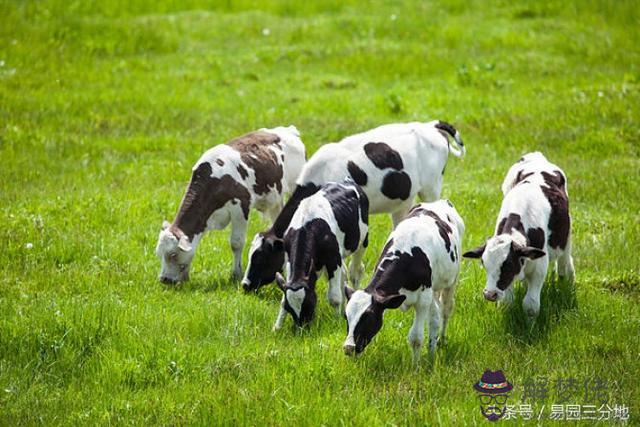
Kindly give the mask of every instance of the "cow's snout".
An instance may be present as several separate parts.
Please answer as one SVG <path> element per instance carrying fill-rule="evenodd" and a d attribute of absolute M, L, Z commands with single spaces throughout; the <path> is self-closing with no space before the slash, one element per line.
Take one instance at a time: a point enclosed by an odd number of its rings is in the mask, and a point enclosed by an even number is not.
<path fill-rule="evenodd" d="M 254 290 L 252 286 L 251 287 L 251 282 L 247 279 L 243 279 L 241 282 L 242 287 L 245 292 L 250 292 Z"/>
<path fill-rule="evenodd" d="M 495 302 L 497 300 L 498 296 L 498 295 L 497 291 L 493 291 L 485 289 L 483 292 L 484 298 L 489 301 Z"/>
<path fill-rule="evenodd" d="M 343 347 L 343 349 L 345 353 L 347 356 L 351 356 L 355 355 L 356 351 L 356 349 L 355 345 L 349 344 L 344 344 Z"/>
<path fill-rule="evenodd" d="M 160 276 L 160 281 L 161 283 L 170 285 L 177 284 L 178 281 L 175 279 L 170 278 L 166 276 Z"/>

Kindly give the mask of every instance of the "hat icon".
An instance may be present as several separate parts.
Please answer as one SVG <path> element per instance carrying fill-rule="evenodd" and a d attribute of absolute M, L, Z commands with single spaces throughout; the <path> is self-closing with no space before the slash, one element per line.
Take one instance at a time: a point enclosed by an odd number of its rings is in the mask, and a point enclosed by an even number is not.
<path fill-rule="evenodd" d="M 513 385 L 507 381 L 502 370 L 492 371 L 487 369 L 482 375 L 481 379 L 476 383 L 473 386 L 476 391 L 486 394 L 500 394 L 505 393 L 513 389 Z"/>

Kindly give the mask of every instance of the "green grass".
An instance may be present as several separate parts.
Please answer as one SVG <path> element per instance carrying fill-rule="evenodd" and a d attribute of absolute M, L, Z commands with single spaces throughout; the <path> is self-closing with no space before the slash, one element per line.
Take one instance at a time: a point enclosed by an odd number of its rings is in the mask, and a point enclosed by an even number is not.
<path fill-rule="evenodd" d="M 611 403 L 628 405 L 633 423 L 640 423 L 640 327 L 639 292 L 640 214 L 639 158 L 640 80 L 640 10 L 635 1 L 527 2 L 370 2 L 220 1 L 0 1 L 0 424 L 85 424 L 416 425 L 484 423 L 471 387 L 486 368 L 503 369 L 514 387 L 512 403 L 520 403 L 523 385 L 530 376 L 601 378 L 617 383 L 607 394 Z M 468 157 L 449 161 L 442 195 L 452 200 L 466 222 L 465 248 L 474 247 L 492 232 L 501 198 L 499 186 L 509 166 L 526 151 L 541 150 L 568 173 L 574 229 L 575 291 L 551 279 L 544 292 L 540 322 L 530 330 L 520 322 L 520 302 L 507 310 L 483 301 L 484 271 L 470 261 L 464 261 L 447 346 L 413 368 L 406 338 L 412 319 L 411 313 L 389 312 L 383 329 L 361 358 L 348 359 L 340 351 L 346 327 L 322 299 L 317 320 L 308 331 L 271 333 L 280 291 L 270 287 L 256 296 L 242 294 L 228 278 L 231 262 L 227 231 L 210 234 L 199 248 L 189 284 L 170 290 L 156 281 L 159 265 L 153 251 L 162 220 L 174 216 L 192 166 L 204 149 L 259 127 L 297 124 L 310 153 L 326 142 L 388 122 L 443 119 L 456 124 L 468 146 Z M 391 225 L 387 216 L 372 217 L 371 246 L 365 259 L 369 276 Z M 269 225 L 253 213 L 250 234 Z M 534 408 L 555 403 L 553 392 L 546 402 L 534 402 Z"/>

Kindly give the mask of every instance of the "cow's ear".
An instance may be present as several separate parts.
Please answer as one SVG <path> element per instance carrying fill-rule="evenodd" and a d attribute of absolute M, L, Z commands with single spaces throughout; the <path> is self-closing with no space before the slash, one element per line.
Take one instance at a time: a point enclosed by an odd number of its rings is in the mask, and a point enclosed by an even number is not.
<path fill-rule="evenodd" d="M 192 246 L 187 236 L 183 234 L 179 239 L 178 248 L 183 251 L 188 252 L 192 249 Z"/>
<path fill-rule="evenodd" d="M 533 260 L 540 258 L 546 255 L 546 254 L 543 250 L 533 247 L 528 246 L 526 247 L 520 247 L 516 249 L 516 254 L 521 257 L 525 257 L 530 259 Z"/>
<path fill-rule="evenodd" d="M 392 295 L 379 298 L 376 298 L 376 302 L 383 306 L 386 309 L 393 309 L 397 308 L 405 301 L 406 297 L 405 295 L 398 294 Z"/>
<path fill-rule="evenodd" d="M 350 287 L 345 285 L 344 288 L 344 293 L 347 300 L 347 301 L 350 300 L 355 291 L 354 289 Z"/>
<path fill-rule="evenodd" d="M 166 220 L 164 220 L 162 224 L 162 229 L 163 231 L 169 228 L 172 225 Z"/>
<path fill-rule="evenodd" d="M 285 292 L 285 284 L 286 282 L 284 278 L 281 273 L 277 272 L 276 275 L 276 282 L 279 288 L 284 292 Z"/>
<path fill-rule="evenodd" d="M 462 257 L 474 259 L 481 258 L 485 250 L 486 244 L 483 245 L 469 251 L 465 252 Z"/>

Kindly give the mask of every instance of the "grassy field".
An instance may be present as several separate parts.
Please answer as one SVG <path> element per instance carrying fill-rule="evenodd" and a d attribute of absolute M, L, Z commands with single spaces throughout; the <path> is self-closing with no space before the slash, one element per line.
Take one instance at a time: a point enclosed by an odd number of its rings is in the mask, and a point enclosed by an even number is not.
<path fill-rule="evenodd" d="M 639 7 L 636 1 L 524 2 L 491 1 L 393 2 L 199 1 L 0 1 L 0 424 L 114 424 L 385 425 L 484 424 L 472 386 L 486 368 L 502 369 L 514 386 L 510 404 L 532 403 L 534 410 L 560 402 L 551 383 L 558 378 L 605 379 L 608 403 L 628 406 L 631 423 L 640 423 L 640 156 L 640 56 Z M 311 154 L 323 143 L 388 122 L 435 119 L 449 120 L 459 128 L 469 150 L 465 160 L 450 158 L 442 194 L 453 201 L 466 223 L 465 249 L 474 247 L 492 232 L 501 198 L 500 183 L 509 166 L 527 151 L 540 150 L 567 171 L 574 224 L 575 296 L 567 286 L 548 284 L 539 323 L 529 331 L 518 321 L 519 302 L 508 310 L 483 301 L 484 271 L 471 261 L 464 261 L 447 346 L 413 368 L 406 338 L 413 316 L 409 313 L 389 312 L 383 330 L 362 356 L 351 360 L 341 353 L 346 327 L 322 298 L 318 318 L 309 330 L 271 332 L 280 294 L 273 286 L 255 295 L 244 295 L 229 278 L 231 260 L 227 231 L 209 234 L 197 252 L 190 283 L 171 289 L 157 282 L 159 263 L 153 252 L 162 219 L 173 219 L 193 164 L 204 149 L 256 128 L 296 124 Z M 391 226 L 388 216 L 374 216 L 366 264 L 368 277 Z M 549 379 L 547 400 L 524 401 L 525 386 L 532 376 Z M 567 403 L 592 404 L 593 400 L 578 390 Z M 269 225 L 257 215 L 252 214 L 251 234 Z"/>

